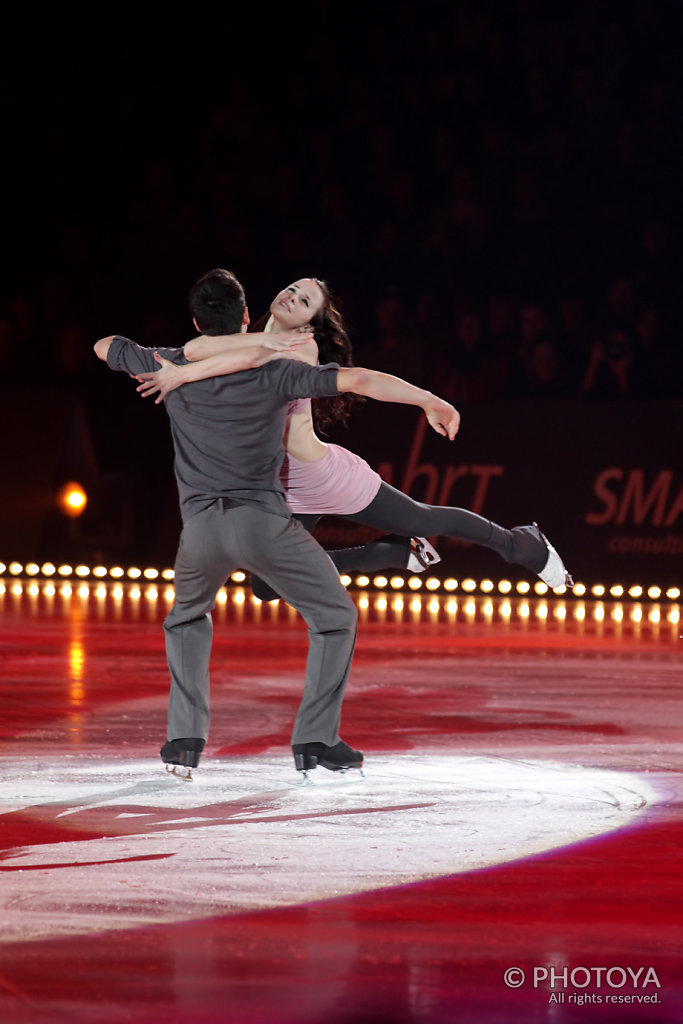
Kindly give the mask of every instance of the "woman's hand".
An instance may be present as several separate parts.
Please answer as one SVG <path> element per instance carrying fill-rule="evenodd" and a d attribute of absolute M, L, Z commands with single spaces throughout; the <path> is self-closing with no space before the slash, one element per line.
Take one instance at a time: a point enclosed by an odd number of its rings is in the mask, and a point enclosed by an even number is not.
<path fill-rule="evenodd" d="M 425 414 L 431 427 L 438 433 L 453 440 L 459 429 L 460 423 L 460 414 L 451 404 L 435 396 L 434 396 L 424 408 Z"/>
<path fill-rule="evenodd" d="M 158 392 L 158 396 L 155 400 L 155 404 L 161 403 L 167 394 L 188 381 L 184 372 L 185 368 L 161 357 L 156 351 L 154 357 L 161 367 L 158 371 L 145 372 L 135 375 L 135 379 L 141 382 L 136 390 L 144 397 L 149 397 Z"/>

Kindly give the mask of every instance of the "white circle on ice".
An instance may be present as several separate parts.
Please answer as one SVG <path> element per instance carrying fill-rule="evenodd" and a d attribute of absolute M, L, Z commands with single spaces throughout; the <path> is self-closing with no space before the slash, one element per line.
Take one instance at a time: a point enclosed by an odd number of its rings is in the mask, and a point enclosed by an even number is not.
<path fill-rule="evenodd" d="M 5 889 L 14 891 L 4 906 L 2 942 L 15 942 L 46 935 L 75 934 L 311 902 L 503 864 L 615 830 L 635 819 L 658 796 L 640 775 L 548 761 L 471 756 L 366 755 L 366 779 L 353 772 L 343 777 L 320 768 L 310 774 L 315 784 L 303 787 L 286 755 L 223 760 L 203 759 L 192 784 L 177 781 L 152 760 L 126 761 L 75 755 L 68 758 L 17 759 L 5 767 L 0 795 L 0 815 L 21 809 L 23 818 L 69 829 L 66 841 L 9 849 L 2 862 Z"/>

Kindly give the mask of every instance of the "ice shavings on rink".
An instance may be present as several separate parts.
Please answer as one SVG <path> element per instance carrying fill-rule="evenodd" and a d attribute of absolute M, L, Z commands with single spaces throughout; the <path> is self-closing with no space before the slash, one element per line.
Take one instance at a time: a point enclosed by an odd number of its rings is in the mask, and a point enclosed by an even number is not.
<path fill-rule="evenodd" d="M 658 798 L 643 776 L 558 762 L 471 756 L 380 755 L 367 757 L 365 780 L 352 771 L 346 777 L 319 769 L 311 773 L 313 785 L 303 785 L 285 757 L 203 761 L 192 783 L 177 781 L 153 760 L 124 761 L 75 755 L 53 759 L 19 758 L 3 766 L 0 799 L 0 833 L 13 838 L 1 855 L 3 942 L 121 928 L 310 902 L 494 866 L 604 834 L 629 824 Z"/>

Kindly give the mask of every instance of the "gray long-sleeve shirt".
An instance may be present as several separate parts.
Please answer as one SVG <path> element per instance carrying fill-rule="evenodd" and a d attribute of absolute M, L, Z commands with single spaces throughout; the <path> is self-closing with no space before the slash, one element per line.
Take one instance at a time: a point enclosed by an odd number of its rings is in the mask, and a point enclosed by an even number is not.
<path fill-rule="evenodd" d="M 222 496 L 283 516 L 289 516 L 279 476 L 284 453 L 283 438 L 288 402 L 296 398 L 337 396 L 337 364 L 314 367 L 292 359 L 277 359 L 257 368 L 186 384 L 169 393 L 164 401 L 170 419 L 175 453 L 174 467 L 178 486 L 181 516 L 184 522 Z M 110 368 L 132 374 L 156 370 L 155 351 L 168 360 L 181 364 L 188 363 L 181 348 L 152 349 L 143 347 L 121 336 L 115 336 L 109 348 L 107 361 Z"/>

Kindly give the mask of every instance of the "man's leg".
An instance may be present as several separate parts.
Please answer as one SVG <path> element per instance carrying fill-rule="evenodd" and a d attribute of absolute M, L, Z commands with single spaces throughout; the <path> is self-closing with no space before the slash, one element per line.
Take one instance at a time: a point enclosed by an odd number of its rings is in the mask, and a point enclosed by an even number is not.
<path fill-rule="evenodd" d="M 175 565 L 175 603 L 164 623 L 167 658 L 171 677 L 167 736 L 169 740 L 192 737 L 207 740 L 209 724 L 209 666 L 212 638 L 211 610 L 214 606 L 217 592 L 238 563 L 233 517 L 235 511 L 213 508 L 193 516 L 183 527 Z"/>
<path fill-rule="evenodd" d="M 357 624 L 357 610 L 340 582 L 338 572 L 324 551 L 298 522 L 273 515 L 254 514 L 254 510 L 245 508 L 234 512 L 242 521 L 240 533 L 242 558 L 240 564 L 263 579 L 302 615 L 308 627 L 309 643 L 304 693 L 295 721 L 292 737 L 292 744 L 317 742 L 330 747 L 338 743 L 341 707 L 354 649 Z"/>
<path fill-rule="evenodd" d="M 253 573 L 250 576 L 250 583 L 253 594 L 262 601 L 269 602 L 279 599 L 280 595 L 260 577 Z M 314 514 L 295 514 L 291 517 L 302 524 L 307 531 L 312 534 L 321 516 Z"/>

